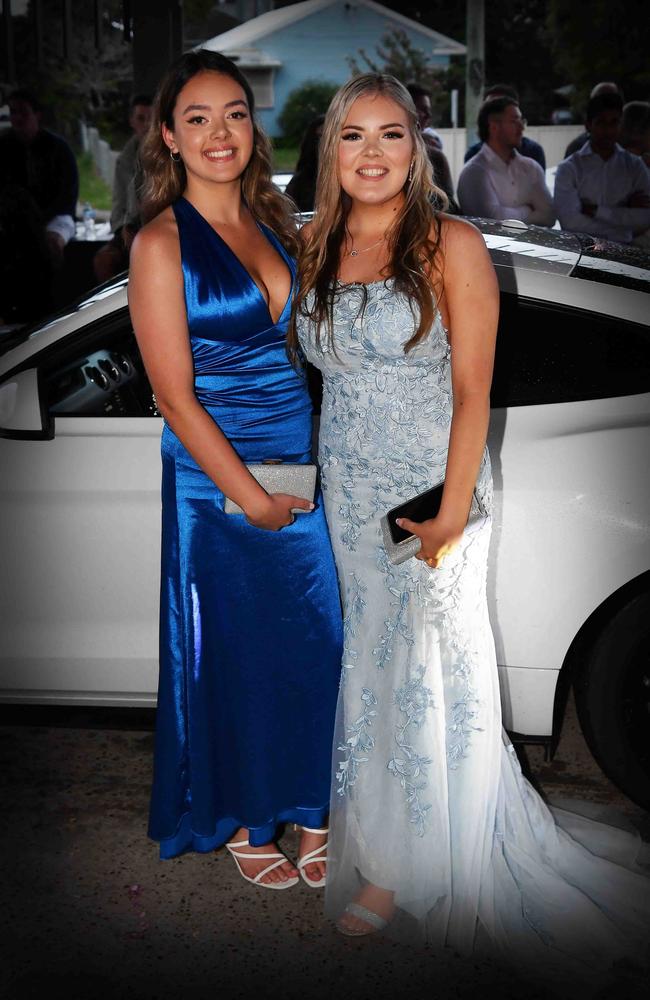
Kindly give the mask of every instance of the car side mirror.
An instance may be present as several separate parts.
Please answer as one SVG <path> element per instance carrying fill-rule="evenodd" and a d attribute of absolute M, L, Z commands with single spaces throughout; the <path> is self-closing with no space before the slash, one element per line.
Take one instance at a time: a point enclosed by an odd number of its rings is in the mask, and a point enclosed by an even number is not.
<path fill-rule="evenodd" d="M 38 383 L 38 370 L 34 368 L 21 371 L 8 376 L 0 385 L 0 437 L 21 440 L 29 439 L 48 440 L 54 438 L 54 429 L 53 422 L 44 406 Z"/>

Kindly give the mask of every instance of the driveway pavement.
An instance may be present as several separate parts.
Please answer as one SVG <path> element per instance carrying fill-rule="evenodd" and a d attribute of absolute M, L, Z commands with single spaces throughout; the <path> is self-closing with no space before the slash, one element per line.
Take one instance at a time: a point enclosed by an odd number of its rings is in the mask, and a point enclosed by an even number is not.
<path fill-rule="evenodd" d="M 493 994 L 507 1000 L 542 1000 L 544 993 L 535 983 L 522 983 L 490 956 L 467 961 L 448 949 L 438 952 L 404 947 L 376 936 L 358 940 L 344 938 L 321 918 L 321 894 L 301 884 L 283 893 L 258 890 L 241 880 L 225 851 L 161 862 L 145 834 L 153 735 L 147 728 L 97 728 L 97 718 L 64 715 L 55 726 L 50 714 L 25 716 L 5 709 L 0 716 L 0 776 L 4 789 L 2 819 L 3 910 L 1 939 L 5 956 L 0 968 L 8 999 L 23 1000 L 61 994 L 69 1000 L 183 1000 L 189 998 L 228 1000 L 247 997 L 319 1000 L 379 1000 L 386 998 L 462 1000 Z M 541 748 L 529 748 L 522 757 L 525 768 L 547 795 L 578 798 L 621 811 L 650 838 L 650 818 L 612 787 L 589 756 L 570 705 L 555 762 L 545 765 Z M 288 830 L 281 843 L 295 858 L 297 835 Z M 124 725 L 124 719 L 114 715 L 107 721 Z"/>

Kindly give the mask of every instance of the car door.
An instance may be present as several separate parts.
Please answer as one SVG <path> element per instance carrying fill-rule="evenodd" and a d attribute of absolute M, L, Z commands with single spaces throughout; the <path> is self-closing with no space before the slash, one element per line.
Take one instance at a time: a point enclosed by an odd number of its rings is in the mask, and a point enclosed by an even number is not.
<path fill-rule="evenodd" d="M 30 374 L 44 421 L 54 431 L 51 439 L 3 439 L 0 444 L 4 478 L 0 490 L 0 531 L 3 566 L 0 576 L 0 695 L 3 700 L 100 704 L 154 704 L 157 686 L 160 507 L 159 441 L 162 427 L 125 307 L 62 338 L 35 357 L 33 368 L 17 377 L 23 386 Z"/>
<path fill-rule="evenodd" d="M 505 726 L 516 733 L 543 736 L 552 733 L 554 697 L 557 678 L 572 640 L 593 611 L 611 594 L 650 567 L 650 514 L 647 501 L 648 489 L 647 457 L 650 450 L 650 331 L 646 325 L 618 318 L 615 309 L 601 314 L 561 301 L 568 296 L 560 284 L 576 280 L 559 274 L 554 296 L 552 280 L 546 280 L 547 298 L 534 298 L 514 288 L 503 291 L 492 397 L 490 446 L 495 486 L 496 508 L 490 565 L 490 611 L 497 649 Z M 593 298 L 588 286 L 581 299 L 588 305 Z"/>

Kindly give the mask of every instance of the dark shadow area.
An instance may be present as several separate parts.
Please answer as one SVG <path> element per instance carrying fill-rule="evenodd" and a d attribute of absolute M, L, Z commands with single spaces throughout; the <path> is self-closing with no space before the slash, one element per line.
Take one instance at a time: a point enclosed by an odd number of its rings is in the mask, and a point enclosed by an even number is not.
<path fill-rule="evenodd" d="M 0 706 L 0 726 L 21 726 L 54 728 L 147 731 L 152 731 L 155 727 L 155 708 L 141 708 L 53 705 L 21 705 L 5 704 Z"/>

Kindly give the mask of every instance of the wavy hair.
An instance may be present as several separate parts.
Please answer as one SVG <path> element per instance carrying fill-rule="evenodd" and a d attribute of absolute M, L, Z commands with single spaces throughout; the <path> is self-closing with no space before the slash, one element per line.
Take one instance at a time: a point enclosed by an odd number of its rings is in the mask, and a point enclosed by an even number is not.
<path fill-rule="evenodd" d="M 281 193 L 272 181 L 272 150 L 270 142 L 255 118 L 253 93 L 249 83 L 235 64 L 222 54 L 205 49 L 185 53 L 172 64 L 161 81 L 154 99 L 150 125 L 141 145 L 141 159 L 144 177 L 141 214 L 144 222 L 149 221 L 182 195 L 187 185 L 186 171 L 182 161 L 174 162 L 162 137 L 162 123 L 170 130 L 174 129 L 174 110 L 179 93 L 191 78 L 202 72 L 212 72 L 232 78 L 244 91 L 253 125 L 253 149 L 251 157 L 242 174 L 242 197 L 255 218 L 267 225 L 278 237 L 289 252 L 295 255 L 299 246 L 293 214 L 294 209 L 290 200 Z"/>
<path fill-rule="evenodd" d="M 334 97 L 327 112 L 320 147 L 320 163 L 316 194 L 315 216 L 299 258 L 298 287 L 288 334 L 288 350 L 294 360 L 299 354 L 296 320 L 299 313 L 314 322 L 318 344 L 322 342 L 322 329 L 326 328 L 328 343 L 332 346 L 333 324 L 332 313 L 341 249 L 345 239 L 347 222 L 352 202 L 339 183 L 338 154 L 341 131 L 354 101 L 368 95 L 381 95 L 394 101 L 406 114 L 413 145 L 413 166 L 410 179 L 404 185 L 405 200 L 400 212 L 387 233 L 388 261 L 386 278 L 393 277 L 395 290 L 404 294 L 409 302 L 417 327 L 404 347 L 405 353 L 426 336 L 433 322 L 436 308 L 430 277 L 433 268 L 439 271 L 440 224 L 431 199 L 446 208 L 449 199 L 435 184 L 427 150 L 418 128 L 415 106 L 406 88 L 394 77 L 384 74 L 367 73 L 353 78 L 340 89 Z M 313 292 L 313 302 L 308 304 L 307 299 Z"/>

